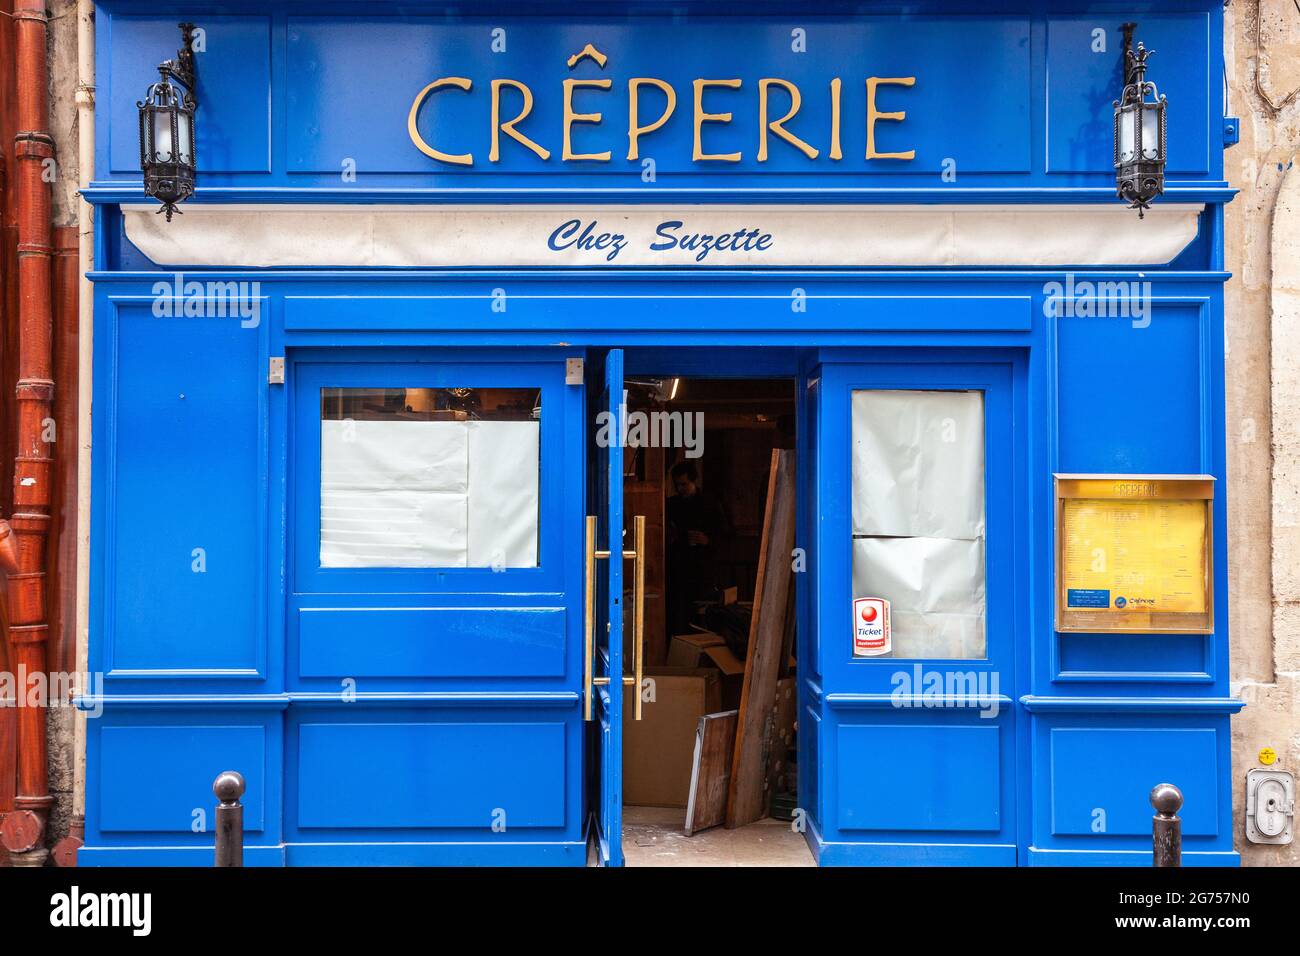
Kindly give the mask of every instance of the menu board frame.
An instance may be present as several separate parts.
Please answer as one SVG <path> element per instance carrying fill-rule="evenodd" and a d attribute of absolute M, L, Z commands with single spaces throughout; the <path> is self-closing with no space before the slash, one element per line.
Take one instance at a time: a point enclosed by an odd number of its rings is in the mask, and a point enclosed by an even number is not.
<path fill-rule="evenodd" d="M 1208 634 L 1214 631 L 1213 509 L 1215 477 L 1206 475 L 1104 474 L 1054 474 L 1055 504 L 1055 554 L 1056 628 L 1057 632 L 1157 634 Z M 1066 515 L 1066 502 L 1077 499 L 1108 500 L 1131 503 L 1134 509 L 1167 502 L 1199 502 L 1205 510 L 1201 563 L 1204 573 L 1204 611 L 1169 611 L 1119 608 L 1109 599 L 1104 607 L 1067 606 L 1066 545 L 1070 532 Z"/>

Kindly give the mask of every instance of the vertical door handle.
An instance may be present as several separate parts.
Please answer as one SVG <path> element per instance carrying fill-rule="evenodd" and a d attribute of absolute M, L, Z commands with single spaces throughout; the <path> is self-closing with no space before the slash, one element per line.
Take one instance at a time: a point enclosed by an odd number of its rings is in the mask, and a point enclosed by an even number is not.
<path fill-rule="evenodd" d="M 586 519 L 585 533 L 584 658 L 584 720 L 591 721 L 594 715 L 594 689 L 598 686 L 607 686 L 610 682 L 608 677 L 598 677 L 594 674 L 596 597 L 596 561 L 612 557 L 610 551 L 596 549 L 596 517 L 588 515 Z M 622 676 L 622 685 L 634 687 L 634 720 L 642 720 L 642 702 L 641 689 L 644 671 L 645 538 L 645 515 L 639 515 L 634 518 L 635 550 L 623 550 L 620 557 L 634 560 L 633 637 L 634 674 Z"/>
<path fill-rule="evenodd" d="M 634 519 L 634 541 L 635 547 L 634 570 L 634 611 L 633 616 L 634 638 L 634 719 L 638 721 L 642 720 L 642 689 L 644 669 L 645 616 L 644 612 L 645 596 L 646 519 L 644 515 L 637 515 Z"/>
<path fill-rule="evenodd" d="M 596 540 L 597 520 L 595 515 L 587 515 L 585 521 L 585 564 L 584 609 L 584 720 L 590 722 L 593 718 L 594 672 L 595 606 L 596 598 Z"/>

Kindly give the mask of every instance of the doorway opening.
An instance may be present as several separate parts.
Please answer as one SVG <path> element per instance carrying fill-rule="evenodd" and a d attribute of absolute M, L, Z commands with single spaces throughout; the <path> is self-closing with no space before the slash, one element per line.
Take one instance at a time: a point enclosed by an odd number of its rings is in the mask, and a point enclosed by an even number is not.
<path fill-rule="evenodd" d="M 633 688 L 628 688 L 623 748 L 623 847 L 627 865 L 815 865 L 802 833 L 793 823 L 797 810 L 797 719 L 795 579 L 792 558 L 795 513 L 796 381 L 782 378 L 653 377 L 628 374 L 626 381 L 628 432 L 624 454 L 623 483 L 626 515 L 646 516 L 644 627 L 645 682 L 642 686 L 642 720 L 631 720 Z M 625 659 L 631 659 L 631 628 L 625 628 Z"/>

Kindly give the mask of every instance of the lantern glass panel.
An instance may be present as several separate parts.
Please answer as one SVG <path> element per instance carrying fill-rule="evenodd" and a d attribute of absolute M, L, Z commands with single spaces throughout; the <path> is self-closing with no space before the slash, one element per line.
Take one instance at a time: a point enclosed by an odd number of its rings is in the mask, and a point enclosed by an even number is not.
<path fill-rule="evenodd" d="M 1142 159 L 1152 161 L 1159 159 L 1161 150 L 1160 135 L 1160 118 L 1161 110 L 1157 107 L 1150 107 L 1142 110 L 1141 114 L 1142 130 L 1141 138 L 1142 150 Z"/>
<path fill-rule="evenodd" d="M 1117 126 L 1118 144 L 1118 157 L 1120 163 L 1132 162 L 1136 155 L 1135 132 L 1137 120 L 1133 108 L 1123 108 L 1121 112 Z"/>
<path fill-rule="evenodd" d="M 153 132 L 153 147 L 154 159 L 158 162 L 169 163 L 174 161 L 174 146 L 172 136 L 172 113 L 169 109 L 152 110 Z"/>
<path fill-rule="evenodd" d="M 188 165 L 193 164 L 193 147 L 192 143 L 193 125 L 193 113 L 180 112 L 178 116 L 178 162 Z"/>

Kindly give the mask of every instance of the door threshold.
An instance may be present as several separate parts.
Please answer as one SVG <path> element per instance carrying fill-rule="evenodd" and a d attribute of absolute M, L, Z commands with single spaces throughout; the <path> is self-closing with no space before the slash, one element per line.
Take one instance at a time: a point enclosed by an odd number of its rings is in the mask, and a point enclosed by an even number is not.
<path fill-rule="evenodd" d="M 717 827 L 686 836 L 683 829 L 685 812 L 682 808 L 626 806 L 624 810 L 623 845 L 626 865 L 634 867 L 709 866 L 732 867 L 752 867 L 817 866 L 803 834 L 794 831 L 790 822 L 769 818 L 735 829 Z"/>

